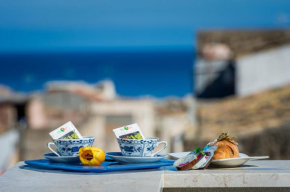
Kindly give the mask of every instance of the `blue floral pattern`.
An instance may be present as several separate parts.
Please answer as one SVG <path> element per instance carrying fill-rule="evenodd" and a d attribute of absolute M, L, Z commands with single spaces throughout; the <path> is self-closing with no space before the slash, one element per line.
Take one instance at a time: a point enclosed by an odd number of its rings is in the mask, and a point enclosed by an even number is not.
<path fill-rule="evenodd" d="M 54 142 L 57 148 L 57 152 L 62 156 L 71 156 L 78 155 L 79 148 L 83 147 L 92 146 L 94 141 L 94 137 L 85 137 L 82 139 L 73 139 L 59 140 L 55 140 Z"/>
<path fill-rule="evenodd" d="M 125 156 L 139 157 L 144 156 L 151 156 L 158 143 L 158 138 L 149 138 L 144 140 L 140 140 L 126 139 L 118 138 L 118 143 L 122 153 Z"/>
<path fill-rule="evenodd" d="M 54 141 L 56 145 L 57 144 L 63 145 L 76 144 L 82 144 L 93 143 L 94 141 L 94 139 L 83 138 L 85 139 L 81 140 L 77 139 L 73 139 L 67 140 L 69 139 L 63 140 L 56 140 Z"/>

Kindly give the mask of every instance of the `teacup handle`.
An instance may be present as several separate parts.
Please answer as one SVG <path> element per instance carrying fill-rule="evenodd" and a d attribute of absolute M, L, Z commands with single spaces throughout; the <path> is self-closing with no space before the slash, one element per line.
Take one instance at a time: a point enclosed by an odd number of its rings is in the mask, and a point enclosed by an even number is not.
<path fill-rule="evenodd" d="M 48 144 L 47 142 L 47 147 L 48 147 L 50 151 L 57 155 L 59 157 L 61 156 L 49 146 L 51 145 L 54 145 L 56 147 L 55 143 L 51 142 L 49 142 Z"/>
<path fill-rule="evenodd" d="M 165 141 L 161 141 L 157 143 L 157 146 L 158 148 L 159 144 L 164 144 L 164 146 L 159 150 L 151 155 L 151 157 L 153 157 L 157 154 L 164 150 L 167 146 L 167 142 Z"/>

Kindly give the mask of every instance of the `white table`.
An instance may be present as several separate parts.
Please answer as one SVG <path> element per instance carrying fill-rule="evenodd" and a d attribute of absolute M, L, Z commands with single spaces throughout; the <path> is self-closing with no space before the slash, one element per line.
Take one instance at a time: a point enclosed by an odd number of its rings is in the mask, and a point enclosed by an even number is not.
<path fill-rule="evenodd" d="M 40 191 L 51 191 L 55 192 L 62 191 L 87 191 L 112 191 L 112 192 L 127 191 L 193 191 L 271 191 L 279 188 L 279 191 L 290 191 L 290 161 L 276 161 L 268 160 L 266 161 L 250 161 L 242 167 L 235 168 L 221 169 L 213 168 L 205 170 L 176 171 L 173 167 L 164 167 L 159 169 L 132 171 L 105 173 L 87 173 L 73 172 L 58 170 L 51 170 L 34 168 L 27 166 L 21 161 L 0 177 L 0 192 L 13 191 L 27 192 Z"/>

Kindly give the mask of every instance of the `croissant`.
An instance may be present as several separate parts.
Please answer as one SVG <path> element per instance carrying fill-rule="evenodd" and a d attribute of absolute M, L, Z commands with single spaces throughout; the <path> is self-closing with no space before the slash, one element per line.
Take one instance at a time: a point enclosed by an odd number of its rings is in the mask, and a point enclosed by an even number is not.
<path fill-rule="evenodd" d="M 230 138 L 228 132 L 224 132 L 226 133 L 222 133 L 219 137 L 219 138 L 212 144 L 218 146 L 214 154 L 213 159 L 219 159 L 232 158 L 239 157 L 239 154 L 238 143 L 235 142 L 235 138 Z"/>
<path fill-rule="evenodd" d="M 217 141 L 214 145 L 218 146 L 214 154 L 213 159 L 221 159 L 230 158 L 239 157 L 239 151 L 237 145 L 234 144 L 228 141 L 224 140 L 222 141 Z"/>

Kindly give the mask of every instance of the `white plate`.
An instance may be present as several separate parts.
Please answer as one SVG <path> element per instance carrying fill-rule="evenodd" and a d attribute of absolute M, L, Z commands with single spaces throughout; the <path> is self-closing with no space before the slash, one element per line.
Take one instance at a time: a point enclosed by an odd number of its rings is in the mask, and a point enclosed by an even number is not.
<path fill-rule="evenodd" d="M 53 162 L 60 163 L 80 163 L 79 156 L 63 156 L 59 157 L 57 156 L 53 153 L 47 153 L 49 154 L 44 154 L 43 156 Z"/>
<path fill-rule="evenodd" d="M 224 159 L 214 160 L 211 162 L 211 166 L 212 165 L 220 167 L 235 167 L 240 166 L 244 164 L 248 161 L 251 160 L 255 160 L 266 159 L 270 157 L 268 156 L 257 156 L 249 157 L 248 155 L 241 153 L 239 153 L 239 157 L 233 158 Z"/>
<path fill-rule="evenodd" d="M 189 154 L 191 152 L 180 152 L 176 153 L 171 153 L 167 154 L 170 155 L 168 156 L 174 159 L 178 159 L 185 156 Z"/>
<path fill-rule="evenodd" d="M 153 157 L 132 157 L 122 156 L 122 153 L 120 152 L 107 152 L 106 155 L 110 157 L 114 160 L 119 162 L 120 163 L 126 164 L 131 163 L 150 163 L 159 161 L 168 156 L 166 155 L 158 155 L 158 154 Z"/>
<path fill-rule="evenodd" d="M 255 156 L 249 157 L 248 155 L 241 153 L 239 153 L 239 157 L 235 158 L 222 159 L 216 160 L 212 160 L 211 165 L 217 166 L 220 167 L 236 167 L 242 165 L 248 161 L 251 160 L 257 160 L 266 159 L 270 157 L 268 156 Z M 191 152 L 181 152 L 179 153 L 169 153 L 168 155 L 173 158 L 176 159 L 178 159 L 184 156 L 185 156 Z"/>

